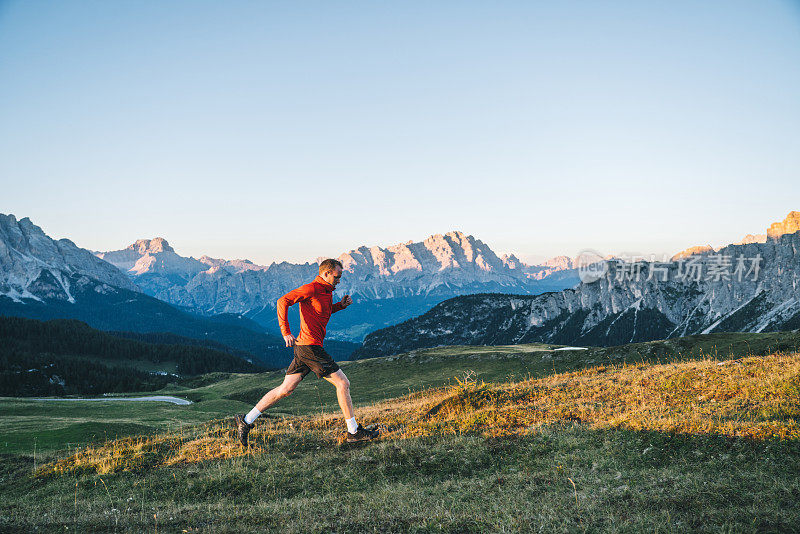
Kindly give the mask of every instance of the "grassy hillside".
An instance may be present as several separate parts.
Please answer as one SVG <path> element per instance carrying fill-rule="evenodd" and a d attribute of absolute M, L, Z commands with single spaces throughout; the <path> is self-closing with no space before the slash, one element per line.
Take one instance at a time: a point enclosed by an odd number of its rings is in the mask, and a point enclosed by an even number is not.
<path fill-rule="evenodd" d="M 589 366 L 643 362 L 667 362 L 710 357 L 725 359 L 751 354 L 767 354 L 791 347 L 796 333 L 771 334 L 714 334 L 588 350 L 552 350 L 558 346 L 537 344 L 485 347 L 458 346 L 419 350 L 396 356 L 340 363 L 349 378 L 355 403 L 363 406 L 417 391 L 454 384 L 468 373 L 476 380 L 490 382 L 517 381 L 585 368 Z M 39 455 L 111 438 L 154 432 L 202 422 L 249 410 L 264 393 L 281 382 L 284 375 L 281 371 L 255 374 L 216 373 L 187 380 L 147 394 L 163 394 L 179 396 L 194 401 L 192 406 L 179 406 L 163 403 L 76 402 L 64 403 L 47 403 L 16 398 L 0 398 L 0 453 L 32 455 L 35 447 Z M 334 389 L 328 383 L 309 375 L 291 396 L 272 409 L 270 413 L 283 417 L 323 413 L 339 413 Z"/>
<path fill-rule="evenodd" d="M 216 373 L 187 380 L 147 394 L 169 394 L 192 400 L 194 404 L 185 407 L 162 403 L 79 402 L 58 403 L 16 398 L 0 398 L 0 452 L 32 455 L 35 443 L 38 455 L 105 439 L 141 433 L 150 433 L 181 425 L 194 424 L 238 412 L 248 411 L 269 389 L 279 384 L 285 375 L 280 371 L 255 374 Z M 357 405 L 364 405 L 403 395 L 407 393 L 454 382 L 454 378 L 470 371 L 485 380 L 518 380 L 528 376 L 541 376 L 551 372 L 555 366 L 560 369 L 583 365 L 577 353 L 557 352 L 554 359 L 543 345 L 502 347 L 457 347 L 426 351 L 394 357 L 340 363 L 352 383 L 352 394 Z M 333 413 L 339 410 L 332 385 L 309 375 L 294 393 L 270 411 L 281 416 L 306 415 L 319 412 Z"/>
<path fill-rule="evenodd" d="M 235 531 L 259 529 L 287 532 L 345 531 L 631 531 L 790 531 L 800 520 L 796 500 L 800 492 L 800 427 L 800 353 L 775 354 L 726 360 L 705 359 L 663 364 L 641 363 L 597 366 L 522 380 L 485 383 L 473 377 L 360 408 L 362 421 L 380 424 L 385 432 L 380 442 L 354 447 L 340 444 L 342 426 L 338 416 L 318 414 L 262 419 L 252 434 L 253 447 L 246 451 L 236 446 L 228 421 L 212 421 L 150 436 L 117 440 L 56 456 L 43 465 L 18 456 L 7 457 L 1 470 L 7 496 L 0 505 L 4 530 L 90 530 Z"/>
<path fill-rule="evenodd" d="M 346 363 L 361 421 L 382 426 L 382 440 L 357 447 L 340 444 L 343 428 L 330 385 L 312 378 L 256 425 L 247 452 L 236 445 L 227 413 L 244 410 L 282 377 L 278 373 L 208 375 L 164 392 L 194 398 L 193 406 L 121 404 L 47 407 L 16 399 L 1 401 L 3 440 L 12 440 L 0 468 L 5 497 L 0 505 L 0 530 L 26 532 L 30 530 L 211 531 L 271 530 L 284 532 L 381 531 L 481 532 L 486 531 L 789 531 L 800 522 L 800 478 L 800 354 L 794 351 L 745 356 L 746 352 L 713 355 L 707 345 L 738 350 L 742 337 L 699 336 L 684 340 L 687 354 L 674 358 L 673 345 L 644 344 L 586 351 L 559 350 L 539 345 L 498 347 L 445 347 L 388 358 Z M 132 435 L 86 446 L 87 430 L 97 438 Z M 776 338 L 746 339 L 766 351 Z M 35 457 L 30 448 L 33 435 L 39 441 Z M 75 440 L 71 450 L 64 447 L 64 438 Z"/>

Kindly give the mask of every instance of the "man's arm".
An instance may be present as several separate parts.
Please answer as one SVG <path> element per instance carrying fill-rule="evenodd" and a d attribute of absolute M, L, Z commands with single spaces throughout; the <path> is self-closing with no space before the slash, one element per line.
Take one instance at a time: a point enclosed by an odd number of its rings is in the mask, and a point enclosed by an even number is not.
<path fill-rule="evenodd" d="M 332 313 L 334 313 L 344 309 L 352 303 L 352 299 L 349 295 L 345 295 L 340 302 L 333 303 L 332 308 Z"/>
<path fill-rule="evenodd" d="M 283 336 L 290 336 L 291 334 L 287 316 L 287 310 L 289 306 L 308 298 L 313 295 L 313 288 L 311 284 L 306 284 L 283 295 L 277 302 L 277 312 L 280 329 Z"/>

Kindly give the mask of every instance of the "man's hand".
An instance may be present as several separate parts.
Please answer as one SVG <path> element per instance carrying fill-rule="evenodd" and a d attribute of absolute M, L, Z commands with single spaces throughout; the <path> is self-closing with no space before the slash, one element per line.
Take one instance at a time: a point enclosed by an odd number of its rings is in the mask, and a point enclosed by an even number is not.
<path fill-rule="evenodd" d="M 286 347 L 293 347 L 295 344 L 295 338 L 293 335 L 289 334 L 282 337 L 284 338 L 286 345 Z"/>
<path fill-rule="evenodd" d="M 343 309 L 347 307 L 354 302 L 353 301 L 353 300 L 349 295 L 345 295 L 342 299 L 340 303 Z"/>

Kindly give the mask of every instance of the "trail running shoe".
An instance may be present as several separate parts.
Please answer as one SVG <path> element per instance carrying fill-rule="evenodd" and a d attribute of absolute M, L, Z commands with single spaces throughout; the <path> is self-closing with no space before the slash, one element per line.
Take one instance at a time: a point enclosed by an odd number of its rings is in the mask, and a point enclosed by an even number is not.
<path fill-rule="evenodd" d="M 252 424 L 247 424 L 245 421 L 245 414 L 236 414 L 234 417 L 234 421 L 237 427 L 237 434 L 240 442 L 244 447 L 248 447 L 248 437 L 249 431 L 256 425 Z"/>
<path fill-rule="evenodd" d="M 346 432 L 346 437 L 345 441 L 349 443 L 370 440 L 375 438 L 379 436 L 379 431 L 374 429 L 369 429 L 364 428 L 360 423 L 355 433 Z"/>

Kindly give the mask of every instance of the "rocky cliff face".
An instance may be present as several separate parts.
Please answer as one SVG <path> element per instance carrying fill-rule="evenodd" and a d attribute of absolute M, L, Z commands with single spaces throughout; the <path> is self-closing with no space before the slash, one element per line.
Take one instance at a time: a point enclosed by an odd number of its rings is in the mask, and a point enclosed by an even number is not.
<path fill-rule="evenodd" d="M 26 299 L 42 300 L 53 299 L 74 302 L 75 283 L 84 285 L 90 280 L 130 290 L 138 291 L 137 286 L 127 277 L 111 265 L 97 258 L 90 252 L 77 246 L 69 239 L 53 240 L 27 218 L 17 220 L 14 215 L 0 214 L 0 295 L 5 296 L 16 302 Z"/>
<path fill-rule="evenodd" d="M 559 256 L 549 259 L 538 265 L 524 265 L 522 268 L 528 278 L 536 280 L 542 280 L 549 277 L 560 277 L 566 275 L 570 275 L 574 273 L 576 268 L 572 259 L 566 256 Z"/>
<path fill-rule="evenodd" d="M 177 276 L 188 280 L 196 274 L 209 268 L 209 265 L 193 258 L 186 258 L 178 255 L 164 238 L 157 237 L 151 240 L 139 240 L 122 250 L 110 252 L 96 252 L 96 256 L 114 265 L 121 270 L 135 275 L 152 274 L 162 274 L 168 276 Z"/>
<path fill-rule="evenodd" d="M 783 221 L 773 223 L 767 230 L 767 238 L 775 239 L 782 235 L 800 231 L 800 212 L 791 211 Z"/>
<path fill-rule="evenodd" d="M 477 285 L 487 285 L 516 292 L 530 293 L 535 285 L 531 283 L 521 264 L 514 268 L 497 256 L 486 244 L 470 235 L 455 231 L 444 234 L 433 235 L 421 242 L 409 242 L 384 248 L 376 247 L 361 247 L 339 256 L 347 273 L 339 287 L 344 292 L 373 299 L 391 298 L 402 296 L 458 293 L 459 289 Z"/>
<path fill-rule="evenodd" d="M 800 232 L 778 234 L 775 228 L 794 229 L 795 211 L 782 223 L 770 226 L 769 239 L 724 247 L 717 251 L 704 247 L 679 255 L 669 262 L 627 262 L 616 259 L 605 263 L 605 272 L 597 279 L 572 289 L 535 296 L 475 295 L 454 298 L 441 303 L 425 314 L 399 325 L 374 332 L 367 337 L 355 357 L 368 357 L 445 344 L 499 344 L 537 341 L 568 344 L 611 345 L 721 331 L 757 332 L 800 328 Z"/>
<path fill-rule="evenodd" d="M 533 270 L 517 260 L 500 259 L 483 241 L 456 231 L 432 236 L 421 242 L 408 242 L 384 248 L 363 246 L 338 256 L 346 273 L 337 289 L 337 295 L 349 294 L 363 305 L 379 301 L 380 305 L 361 307 L 370 314 L 349 313 L 329 326 L 329 335 L 343 339 L 361 339 L 366 331 L 412 317 L 402 312 L 419 313 L 448 297 L 484 291 L 529 294 L 575 286 L 579 281 L 567 258 Z M 161 237 L 150 241 L 141 240 L 122 250 L 95 254 L 124 270 L 145 293 L 170 303 L 207 314 L 245 313 L 267 326 L 277 327 L 274 310 L 277 299 L 288 291 L 312 280 L 318 272 L 318 263 L 292 264 L 285 262 L 262 267 L 246 260 L 229 261 L 202 256 L 199 260 L 180 257 Z M 555 273 L 562 275 L 557 280 L 546 277 Z"/>
<path fill-rule="evenodd" d="M 671 260 L 675 261 L 695 255 L 714 252 L 714 248 L 709 245 L 696 245 L 688 248 L 672 256 Z"/>

